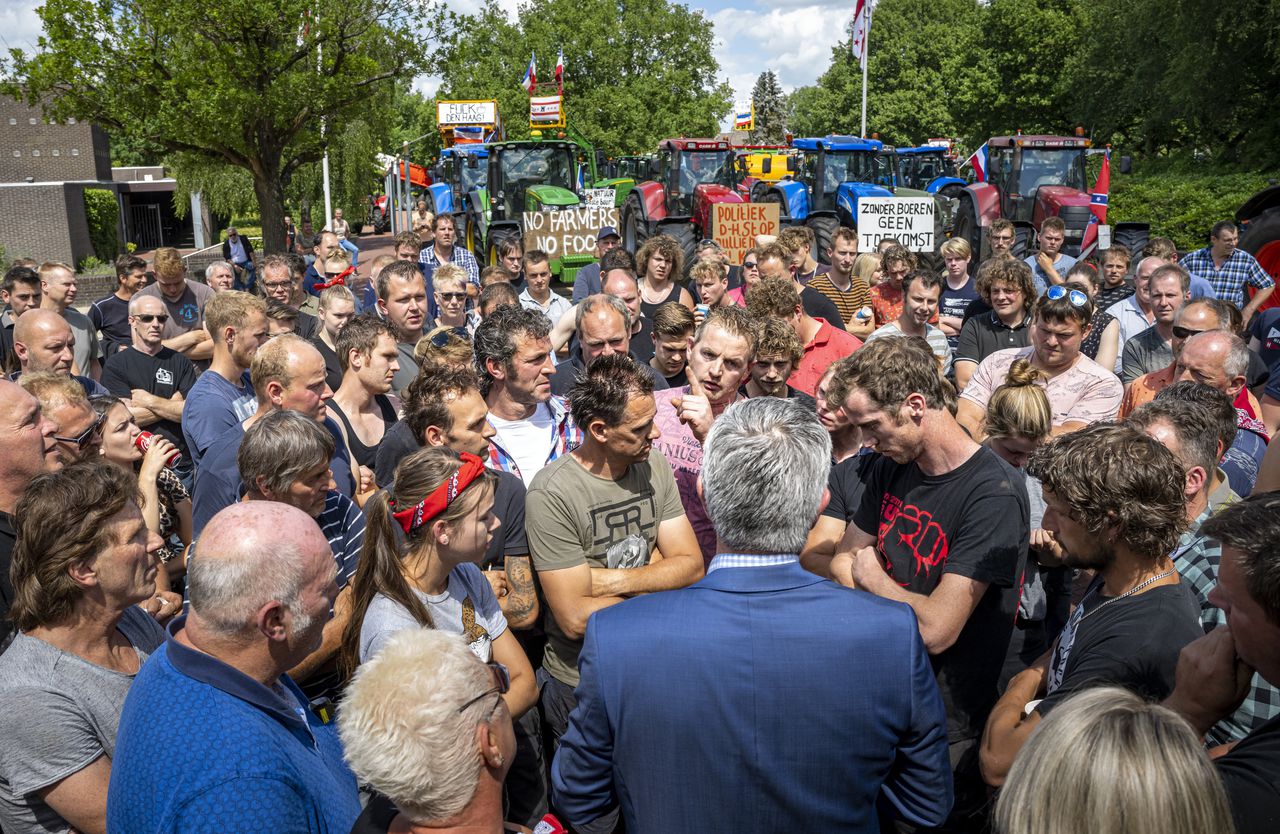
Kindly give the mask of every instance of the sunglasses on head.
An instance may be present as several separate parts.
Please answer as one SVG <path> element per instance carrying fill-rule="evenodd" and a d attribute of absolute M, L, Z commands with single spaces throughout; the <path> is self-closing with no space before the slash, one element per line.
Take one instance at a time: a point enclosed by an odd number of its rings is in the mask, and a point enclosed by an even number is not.
<path fill-rule="evenodd" d="M 144 323 L 151 323 L 158 320 L 162 324 L 166 323 L 169 319 L 168 314 L 136 314 L 135 318 Z"/>
<path fill-rule="evenodd" d="M 1086 307 L 1089 301 L 1088 296 L 1082 291 L 1073 289 L 1069 290 L 1065 287 L 1060 285 L 1055 285 L 1046 292 L 1046 297 L 1051 300 L 1059 300 L 1066 297 L 1073 307 Z"/>
<path fill-rule="evenodd" d="M 493 678 L 494 686 L 469 700 L 458 708 L 458 714 L 462 713 L 471 706 L 491 695 L 496 694 L 500 696 L 507 693 L 510 688 L 510 675 L 508 670 L 502 663 L 490 662 L 486 664 Z"/>
<path fill-rule="evenodd" d="M 448 330 L 441 331 L 436 333 L 430 337 L 432 346 L 442 349 L 449 343 L 450 338 L 460 338 L 464 340 L 470 341 L 470 335 L 466 328 L 460 327 L 456 327 Z"/>
<path fill-rule="evenodd" d="M 79 435 L 73 438 L 54 435 L 56 441 L 72 444 L 82 451 L 93 442 L 95 438 L 100 432 L 106 418 L 105 413 L 97 416 L 94 422 Z"/>
<path fill-rule="evenodd" d="M 1177 325 L 1172 326 L 1172 332 L 1175 337 L 1184 340 L 1185 340 L 1193 336 L 1207 331 L 1201 330 L 1196 330 Z"/>

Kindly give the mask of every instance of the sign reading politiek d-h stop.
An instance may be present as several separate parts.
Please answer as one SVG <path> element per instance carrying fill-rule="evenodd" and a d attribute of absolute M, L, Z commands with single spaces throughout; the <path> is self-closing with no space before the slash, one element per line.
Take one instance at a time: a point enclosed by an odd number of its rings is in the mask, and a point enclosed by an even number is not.
<path fill-rule="evenodd" d="M 893 238 L 910 251 L 917 252 L 933 252 L 937 244 L 935 237 L 935 201 L 930 198 L 862 197 L 858 199 L 857 216 L 858 247 L 860 252 L 874 252 L 880 241 L 885 238 Z"/>
<path fill-rule="evenodd" d="M 775 203 L 717 203 L 712 205 L 711 238 L 722 247 L 731 263 L 741 263 L 747 250 L 756 246 L 756 238 L 760 235 L 778 235 L 780 220 L 779 206 Z"/>

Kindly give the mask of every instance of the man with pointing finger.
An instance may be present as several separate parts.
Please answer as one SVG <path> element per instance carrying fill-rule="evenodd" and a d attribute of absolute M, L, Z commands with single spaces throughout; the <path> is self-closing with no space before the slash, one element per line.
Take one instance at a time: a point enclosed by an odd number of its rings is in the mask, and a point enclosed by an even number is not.
<path fill-rule="evenodd" d="M 695 533 L 706 564 L 714 557 L 716 540 L 714 529 L 697 489 L 697 481 L 702 469 L 702 446 L 716 417 L 738 400 L 740 388 L 747 379 L 754 357 L 757 338 L 754 324 L 746 311 L 739 307 L 713 308 L 691 338 L 687 372 L 689 384 L 683 387 L 654 392 L 657 411 L 655 422 L 662 434 L 653 444 L 671 464 L 683 506 Z"/>

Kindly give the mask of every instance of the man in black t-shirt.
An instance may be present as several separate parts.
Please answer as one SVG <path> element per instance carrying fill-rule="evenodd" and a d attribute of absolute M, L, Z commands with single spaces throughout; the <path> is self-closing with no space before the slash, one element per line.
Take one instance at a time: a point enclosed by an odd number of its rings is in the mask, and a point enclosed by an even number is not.
<path fill-rule="evenodd" d="M 1200 531 L 1222 545 L 1218 582 L 1209 599 L 1226 613 L 1227 623 L 1183 648 L 1177 665 L 1176 688 L 1163 704 L 1181 714 L 1201 734 L 1234 711 L 1249 692 L 1254 671 L 1269 684 L 1280 687 L 1280 587 L 1275 578 L 1280 575 L 1280 496 L 1271 491 L 1225 507 L 1204 522 Z M 1271 834 L 1280 829 L 1280 716 L 1260 725 L 1215 762 L 1227 793 L 1238 834 Z"/>
<path fill-rule="evenodd" d="M 125 254 L 118 257 L 115 263 L 117 286 L 114 292 L 94 302 L 88 311 L 88 315 L 93 325 L 101 334 L 101 342 L 105 359 L 129 346 L 132 340 L 128 309 L 129 302 L 136 293 L 147 285 L 147 263 L 134 255 Z"/>
<path fill-rule="evenodd" d="M 187 395 L 198 377 L 193 363 L 183 354 L 162 345 L 162 338 L 168 318 L 167 307 L 158 297 L 134 295 L 129 304 L 129 322 L 132 333 L 132 346 L 108 356 L 102 378 L 103 384 L 113 395 L 125 400 L 139 425 L 165 437 L 184 453 L 179 474 L 190 473 L 190 459 L 181 426 L 182 413 Z"/>
<path fill-rule="evenodd" d="M 1046 509 L 1041 526 L 1056 539 L 1068 567 L 1094 570 L 1095 578 L 1050 651 L 1013 678 L 991 714 L 982 742 L 981 765 L 988 784 L 999 787 L 1004 781 L 1019 749 L 1047 713 L 1073 693 L 1102 684 L 1122 686 L 1148 699 L 1164 698 L 1172 691 L 1179 650 L 1202 634 L 1199 606 L 1188 584 L 1182 581 L 1170 557 L 1188 523 L 1184 508 L 1184 472 L 1176 457 L 1157 440 L 1128 425 L 1098 423 L 1059 438 L 1033 453 L 1027 472 L 1041 481 Z"/>
<path fill-rule="evenodd" d="M 997 694 L 997 682 L 1012 632 L 1018 597 L 1018 582 L 1026 560 L 1029 535 L 1029 503 L 1023 478 L 991 451 L 973 442 L 954 419 L 932 349 L 922 338 L 890 336 L 870 341 L 838 365 L 833 378 L 850 422 L 861 429 L 863 442 L 881 453 L 861 472 L 865 491 L 833 558 L 810 554 L 808 568 L 845 584 L 913 607 L 947 708 L 951 760 L 955 767 L 956 802 L 947 826 L 965 830 L 979 828 L 988 799 L 977 768 L 977 741 Z"/>

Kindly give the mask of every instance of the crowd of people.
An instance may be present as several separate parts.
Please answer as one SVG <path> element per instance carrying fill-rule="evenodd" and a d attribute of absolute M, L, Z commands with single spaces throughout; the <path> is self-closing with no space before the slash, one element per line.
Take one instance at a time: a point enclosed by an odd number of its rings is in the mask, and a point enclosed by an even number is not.
<path fill-rule="evenodd" d="M 1262 309 L 1274 283 L 1222 222 L 1207 247 L 1181 256 L 1169 240 L 1071 257 L 1059 218 L 1042 222 L 1033 256 L 1015 258 L 1013 224 L 992 222 L 980 253 L 960 238 L 918 254 L 889 239 L 862 253 L 853 229 L 839 228 L 821 253 L 809 228 L 787 227 L 733 264 L 715 241 L 700 241 L 692 259 L 666 234 L 627 251 L 614 227 L 598 229 L 595 263 L 558 293 L 549 255 L 507 240 L 490 266 L 457 244 L 454 218 L 420 209 L 389 255 L 364 258 L 340 213 L 317 235 L 287 226 L 291 252 L 261 256 L 232 228 L 219 261 L 194 278 L 175 249 L 116 261 L 117 289 L 80 311 L 73 267 L 17 261 L 4 274 L 0 323 L 0 693 L 0 828 L 5 832 L 218 832 L 559 831 L 756 831 L 1247 834 L 1280 831 L 1280 493 L 1280 454 L 1267 445 L 1280 422 L 1280 309 Z"/>

